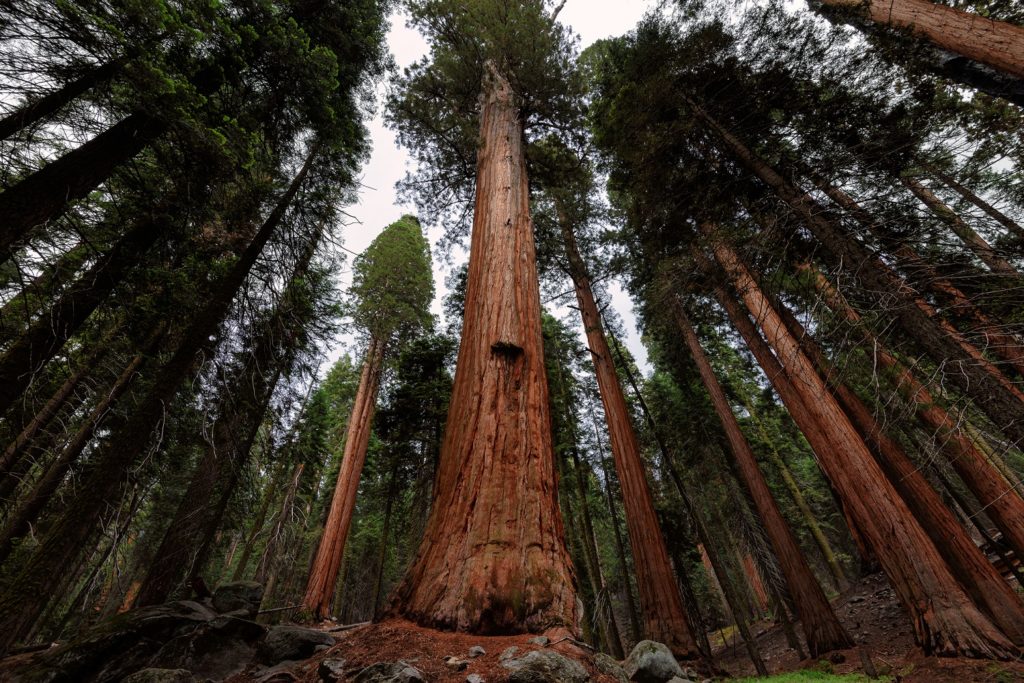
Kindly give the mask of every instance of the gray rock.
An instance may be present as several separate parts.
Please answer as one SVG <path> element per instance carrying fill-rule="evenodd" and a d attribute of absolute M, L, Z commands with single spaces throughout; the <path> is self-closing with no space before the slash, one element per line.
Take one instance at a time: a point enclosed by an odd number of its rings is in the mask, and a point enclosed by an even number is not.
<path fill-rule="evenodd" d="M 521 657 L 503 661 L 502 666 L 512 671 L 508 681 L 512 683 L 584 683 L 590 679 L 589 675 L 584 667 L 578 663 L 550 650 L 533 650 Z"/>
<path fill-rule="evenodd" d="M 420 683 L 425 680 L 421 672 L 403 661 L 390 663 L 378 663 L 365 668 L 354 676 L 353 683 Z"/>
<path fill-rule="evenodd" d="M 515 658 L 519 651 L 519 648 L 515 646 L 510 646 L 503 651 L 499 656 L 499 660 L 503 662 L 509 659 Z"/>
<path fill-rule="evenodd" d="M 301 660 L 312 656 L 320 645 L 333 646 L 336 642 L 331 635 L 325 632 L 288 624 L 282 624 L 270 628 L 266 636 L 259 646 L 259 653 L 262 660 L 269 664 L 275 664 L 285 660 Z"/>
<path fill-rule="evenodd" d="M 594 663 L 598 671 L 614 678 L 621 683 L 627 683 L 628 679 L 622 666 L 614 658 L 607 654 L 599 652 L 594 655 Z"/>
<path fill-rule="evenodd" d="M 682 677 L 684 673 L 667 646 L 653 641 L 645 640 L 638 643 L 627 658 L 624 664 L 624 669 L 628 680 L 640 683 L 663 683 L 670 680 L 676 676 Z"/>
<path fill-rule="evenodd" d="M 317 670 L 318 675 L 323 683 L 335 683 L 340 681 L 344 681 L 345 677 L 346 660 L 339 658 L 328 658 L 321 661 Z"/>
<path fill-rule="evenodd" d="M 480 675 L 475 673 L 467 676 L 466 683 L 485 683 L 485 679 Z"/>
<path fill-rule="evenodd" d="M 190 671 L 183 669 L 167 669 L 150 668 L 141 670 L 122 679 L 122 683 L 195 683 L 196 680 Z"/>
<path fill-rule="evenodd" d="M 254 673 L 256 677 L 254 683 L 292 683 L 298 680 L 298 675 L 291 669 L 298 663 L 291 661 L 286 661 L 274 666 Z"/>
<path fill-rule="evenodd" d="M 474 658 L 486 655 L 486 650 L 481 646 L 472 646 L 468 651 L 468 657 Z"/>
<path fill-rule="evenodd" d="M 550 643 L 550 639 L 545 636 L 536 636 L 528 640 L 529 643 L 534 644 L 541 646 L 546 646 Z"/>
<path fill-rule="evenodd" d="M 232 613 L 243 609 L 250 618 L 258 614 L 263 595 L 263 585 L 253 582 L 243 581 L 221 585 L 215 589 L 212 599 L 213 608 L 220 613 Z"/>
<path fill-rule="evenodd" d="M 451 671 L 464 671 L 468 666 L 468 662 L 453 656 L 451 656 L 445 659 L 445 664 Z"/>

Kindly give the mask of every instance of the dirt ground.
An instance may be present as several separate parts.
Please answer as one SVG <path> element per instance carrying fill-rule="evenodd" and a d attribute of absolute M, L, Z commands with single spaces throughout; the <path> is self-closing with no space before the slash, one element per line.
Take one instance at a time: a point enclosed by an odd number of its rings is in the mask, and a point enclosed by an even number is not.
<path fill-rule="evenodd" d="M 856 642 L 870 657 L 879 675 L 888 676 L 891 681 L 910 683 L 999 683 L 1024 682 L 1024 662 L 997 662 L 959 658 L 925 657 L 914 643 L 911 622 L 897 601 L 895 594 L 883 574 L 877 573 L 862 579 L 833 602 L 839 618 Z M 860 652 L 856 648 L 834 653 L 826 660 L 799 660 L 797 655 L 787 644 L 781 628 L 769 622 L 761 622 L 751 625 L 763 658 L 771 674 L 807 668 L 838 673 L 864 673 Z M 716 665 L 735 676 L 752 676 L 756 673 L 737 634 L 728 637 L 728 646 L 715 649 Z"/>

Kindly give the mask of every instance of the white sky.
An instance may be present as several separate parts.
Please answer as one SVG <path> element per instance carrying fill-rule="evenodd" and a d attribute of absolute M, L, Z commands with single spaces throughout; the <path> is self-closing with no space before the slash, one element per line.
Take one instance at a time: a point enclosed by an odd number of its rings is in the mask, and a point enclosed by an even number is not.
<path fill-rule="evenodd" d="M 415 206 L 399 203 L 394 185 L 403 178 L 409 166 L 409 158 L 406 151 L 397 146 L 394 133 L 386 128 L 379 113 L 368 125 L 373 147 L 372 156 L 363 169 L 358 203 L 344 209 L 361 223 L 347 226 L 343 231 L 344 247 L 352 252 L 361 253 L 382 229 L 406 213 L 415 213 Z M 573 29 L 580 37 L 581 49 L 600 39 L 623 34 L 631 29 L 653 3 L 649 0 L 568 0 L 559 16 L 559 21 Z M 417 31 L 407 28 L 405 18 L 396 14 L 391 17 L 388 44 L 400 71 L 427 53 L 427 44 Z M 612 298 L 612 306 L 624 320 L 627 334 L 626 344 L 644 371 L 648 369 L 647 356 L 635 327 L 631 301 L 618 283 L 607 281 L 606 286 Z M 446 292 L 444 284 L 448 271 L 435 259 L 434 274 L 436 293 L 433 311 L 441 317 L 440 303 Z M 344 335 L 329 350 L 329 362 L 322 367 L 322 373 L 344 352 L 354 352 L 352 336 Z M 559 309 L 552 312 L 575 325 L 582 339 L 583 331 L 576 311 L 569 309 Z M 348 288 L 350 281 L 351 254 L 346 267 L 339 277 L 342 287 Z M 441 231 L 436 228 L 428 232 L 432 247 L 436 246 Z M 458 264 L 467 257 L 455 254 L 451 260 Z M 573 297 L 565 297 L 565 301 L 575 302 Z M 430 222 L 427 217 L 421 217 L 425 224 Z"/>

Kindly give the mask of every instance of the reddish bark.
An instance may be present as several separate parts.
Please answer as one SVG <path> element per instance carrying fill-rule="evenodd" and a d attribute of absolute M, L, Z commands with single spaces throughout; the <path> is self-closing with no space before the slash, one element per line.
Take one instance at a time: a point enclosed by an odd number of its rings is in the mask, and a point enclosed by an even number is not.
<path fill-rule="evenodd" d="M 345 446 L 327 520 L 310 572 L 302 604 L 303 608 L 310 611 L 315 620 L 325 619 L 329 614 L 355 506 L 357 492 L 366 458 L 387 341 L 372 337 L 369 343 L 351 413 L 349 418 Z"/>
<path fill-rule="evenodd" d="M 677 323 L 694 360 L 724 430 L 739 473 L 751 497 L 786 580 L 797 614 L 802 622 L 808 647 L 813 657 L 828 651 L 852 646 L 852 641 L 840 623 L 808 564 L 800 547 L 781 513 L 757 464 L 756 458 L 748 443 L 680 302 L 676 299 L 673 308 Z M 765 606 L 767 599 L 762 590 L 762 602 Z"/>
<path fill-rule="evenodd" d="M 931 42 L 940 48 L 953 52 L 1019 79 L 1024 77 L 1024 28 L 1007 22 L 993 20 L 949 6 L 926 0 L 819 0 L 825 6 L 865 11 L 870 20 L 881 25 L 906 30 Z"/>
<path fill-rule="evenodd" d="M 631 548 L 633 553 L 644 633 L 646 638 L 667 644 L 678 658 L 695 658 L 700 654 L 684 605 L 659 525 L 633 425 L 611 355 L 585 265 L 579 253 L 571 223 L 563 214 L 559 216 L 571 276 L 573 281 L 607 422 L 610 444 L 622 493 Z"/>
<path fill-rule="evenodd" d="M 482 89 L 476 196 L 463 331 L 448 419 L 441 450 L 435 497 L 418 556 L 393 597 L 393 610 L 425 625 L 483 633 L 519 632 L 563 628 L 578 632 L 579 612 L 559 508 L 540 320 L 540 301 L 519 108 L 507 80 L 489 62 Z"/>
<path fill-rule="evenodd" d="M 844 504 L 845 509 L 867 541 L 913 621 L 916 639 L 926 653 L 953 656 L 961 655 L 1003 658 L 1016 656 L 1017 649 L 975 605 L 956 580 L 936 548 L 888 479 L 810 362 L 766 298 L 729 249 L 717 243 L 714 254 L 731 279 L 791 380 L 790 388 L 800 397 L 790 408 L 801 429 L 808 425 L 817 460 Z"/>
<path fill-rule="evenodd" d="M 910 273 L 919 277 L 923 285 L 939 296 L 950 301 L 950 310 L 974 320 L 974 330 L 985 337 L 985 347 L 1010 364 L 1019 374 L 1024 375 L 1024 344 L 1014 335 L 1006 332 L 1002 326 L 983 311 L 951 281 L 918 254 L 906 243 L 893 238 L 889 229 L 878 221 L 845 192 L 812 173 L 808 174 L 816 186 L 872 233 L 886 244 L 903 268 Z"/>

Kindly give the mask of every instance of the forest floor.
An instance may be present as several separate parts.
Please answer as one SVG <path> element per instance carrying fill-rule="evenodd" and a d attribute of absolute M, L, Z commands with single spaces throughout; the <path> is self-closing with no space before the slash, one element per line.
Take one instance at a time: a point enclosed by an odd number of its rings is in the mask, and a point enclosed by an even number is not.
<path fill-rule="evenodd" d="M 915 645 L 911 623 L 883 574 L 879 573 L 862 578 L 833 602 L 838 616 L 858 645 L 869 653 L 878 673 L 896 683 L 1003 683 L 1024 682 L 1024 662 L 997 662 L 960 658 L 927 657 Z M 800 661 L 796 652 L 789 648 L 781 627 L 769 621 L 753 623 L 751 627 L 767 667 L 772 674 L 804 669 L 836 674 L 863 673 L 859 650 L 852 649 L 834 653 L 829 659 Z M 716 665 L 735 676 L 753 677 L 756 672 L 737 633 L 727 638 L 729 645 L 715 649 Z"/>

